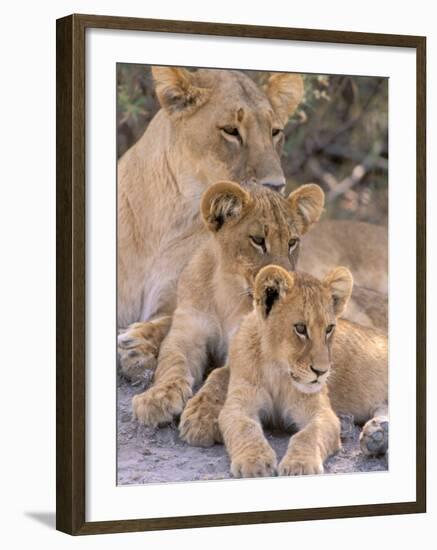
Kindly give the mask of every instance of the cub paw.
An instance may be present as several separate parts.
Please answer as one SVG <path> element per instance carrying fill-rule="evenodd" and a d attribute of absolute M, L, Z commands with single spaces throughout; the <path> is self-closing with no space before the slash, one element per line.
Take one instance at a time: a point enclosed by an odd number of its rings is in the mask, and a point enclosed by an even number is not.
<path fill-rule="evenodd" d="M 145 326 L 141 323 L 132 325 L 118 336 L 118 359 L 120 371 L 124 377 L 134 383 L 139 382 L 147 378 L 147 372 L 151 376 L 156 368 L 158 351 L 157 346 L 151 341 L 144 337 L 144 330 L 139 328 Z"/>
<path fill-rule="evenodd" d="M 266 477 L 270 477 L 276 475 L 277 465 L 277 460 L 274 451 L 270 448 L 261 448 L 258 447 L 250 449 L 249 453 L 245 453 L 233 459 L 231 465 L 231 472 L 233 476 L 237 478 Z"/>
<path fill-rule="evenodd" d="M 189 400 L 183 412 L 180 420 L 179 429 L 180 437 L 192 446 L 208 447 L 213 445 L 217 442 L 222 442 L 222 438 L 218 423 L 219 408 L 208 400 L 198 394 Z"/>
<path fill-rule="evenodd" d="M 363 453 L 367 456 L 380 456 L 386 454 L 388 449 L 388 437 L 389 425 L 388 418 L 384 416 L 371 418 L 364 426 L 360 435 L 360 446 Z"/>
<path fill-rule="evenodd" d="M 153 386 L 148 390 L 140 394 L 134 396 L 132 401 L 133 417 L 141 423 L 151 427 L 155 427 L 172 422 L 173 419 L 182 412 L 184 406 L 191 393 L 191 389 L 185 384 L 170 383 Z"/>
<path fill-rule="evenodd" d="M 306 456 L 300 456 L 295 453 L 291 453 L 285 456 L 280 463 L 278 471 L 280 476 L 310 475 L 323 474 L 324 470 L 322 461 L 316 458 L 310 458 Z"/>

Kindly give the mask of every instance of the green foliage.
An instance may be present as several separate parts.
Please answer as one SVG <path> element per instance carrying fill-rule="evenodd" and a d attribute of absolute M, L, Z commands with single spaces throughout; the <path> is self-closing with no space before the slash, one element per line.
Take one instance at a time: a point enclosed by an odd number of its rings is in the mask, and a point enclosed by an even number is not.
<path fill-rule="evenodd" d="M 144 65 L 122 64 L 117 64 L 117 150 L 118 156 L 121 156 L 131 145 L 137 141 L 159 108 L 154 91 L 150 68 Z"/>

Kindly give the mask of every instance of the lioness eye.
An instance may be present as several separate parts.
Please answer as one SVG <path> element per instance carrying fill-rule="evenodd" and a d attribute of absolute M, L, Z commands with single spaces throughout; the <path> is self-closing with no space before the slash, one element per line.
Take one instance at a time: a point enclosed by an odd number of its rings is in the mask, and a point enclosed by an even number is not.
<path fill-rule="evenodd" d="M 241 143 L 242 139 L 239 131 L 238 128 L 230 126 L 226 126 L 221 128 L 221 130 L 226 134 L 230 136 L 236 137 Z"/>
<path fill-rule="evenodd" d="M 290 240 L 288 244 L 289 244 L 289 251 L 290 253 L 294 250 L 297 245 L 299 241 L 299 239 L 298 238 L 294 238 Z"/>
<path fill-rule="evenodd" d="M 266 252 L 266 249 L 265 238 L 260 236 L 250 236 L 250 239 L 254 245 L 255 245 L 262 248 L 263 252 Z"/>
<path fill-rule="evenodd" d="M 336 325 L 332 324 L 328 326 L 326 330 L 326 335 L 329 336 L 333 331 L 335 327 L 335 326 Z"/>
<path fill-rule="evenodd" d="M 275 137 L 279 135 L 282 131 L 283 130 L 279 128 L 276 128 L 272 129 L 272 136 Z"/>
<path fill-rule="evenodd" d="M 299 323 L 297 324 L 294 325 L 294 326 L 296 333 L 300 336 L 307 336 L 307 330 L 306 325 Z"/>

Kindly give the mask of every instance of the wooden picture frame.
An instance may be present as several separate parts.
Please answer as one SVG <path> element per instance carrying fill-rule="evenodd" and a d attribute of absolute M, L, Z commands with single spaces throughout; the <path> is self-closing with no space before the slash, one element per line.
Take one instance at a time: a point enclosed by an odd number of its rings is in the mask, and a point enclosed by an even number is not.
<path fill-rule="evenodd" d="M 145 19 L 88 15 L 71 15 L 57 21 L 57 170 L 57 383 L 57 529 L 72 535 L 280 522 L 415 513 L 426 511 L 426 253 L 426 41 L 425 37 L 305 29 Z M 85 267 L 86 249 L 85 216 L 86 200 L 85 177 L 86 153 L 85 142 L 85 33 L 88 28 L 112 29 L 267 39 L 382 46 L 413 49 L 416 53 L 417 115 L 416 139 L 417 143 L 416 169 L 417 211 L 417 331 L 416 394 L 417 406 L 416 429 L 416 499 L 408 502 L 270 511 L 90 522 L 86 522 L 85 467 L 85 439 L 86 417 L 85 388 L 85 334 L 86 292 Z"/>

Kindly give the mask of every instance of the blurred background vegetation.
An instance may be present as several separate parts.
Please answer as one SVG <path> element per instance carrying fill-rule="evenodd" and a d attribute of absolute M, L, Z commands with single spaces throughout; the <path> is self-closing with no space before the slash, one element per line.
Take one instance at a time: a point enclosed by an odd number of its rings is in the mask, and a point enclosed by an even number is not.
<path fill-rule="evenodd" d="M 327 195 L 327 216 L 337 218 L 352 219 L 387 225 L 388 207 L 388 79 L 378 77 L 334 75 L 304 75 L 305 93 L 303 101 L 285 129 L 285 144 L 282 163 L 290 190 L 303 183 L 314 182 L 322 186 Z M 150 67 L 143 65 L 117 64 L 117 153 L 119 157 L 138 140 L 159 108 L 154 89 Z M 255 71 L 242 71 L 260 84 L 268 78 L 270 73 Z"/>

